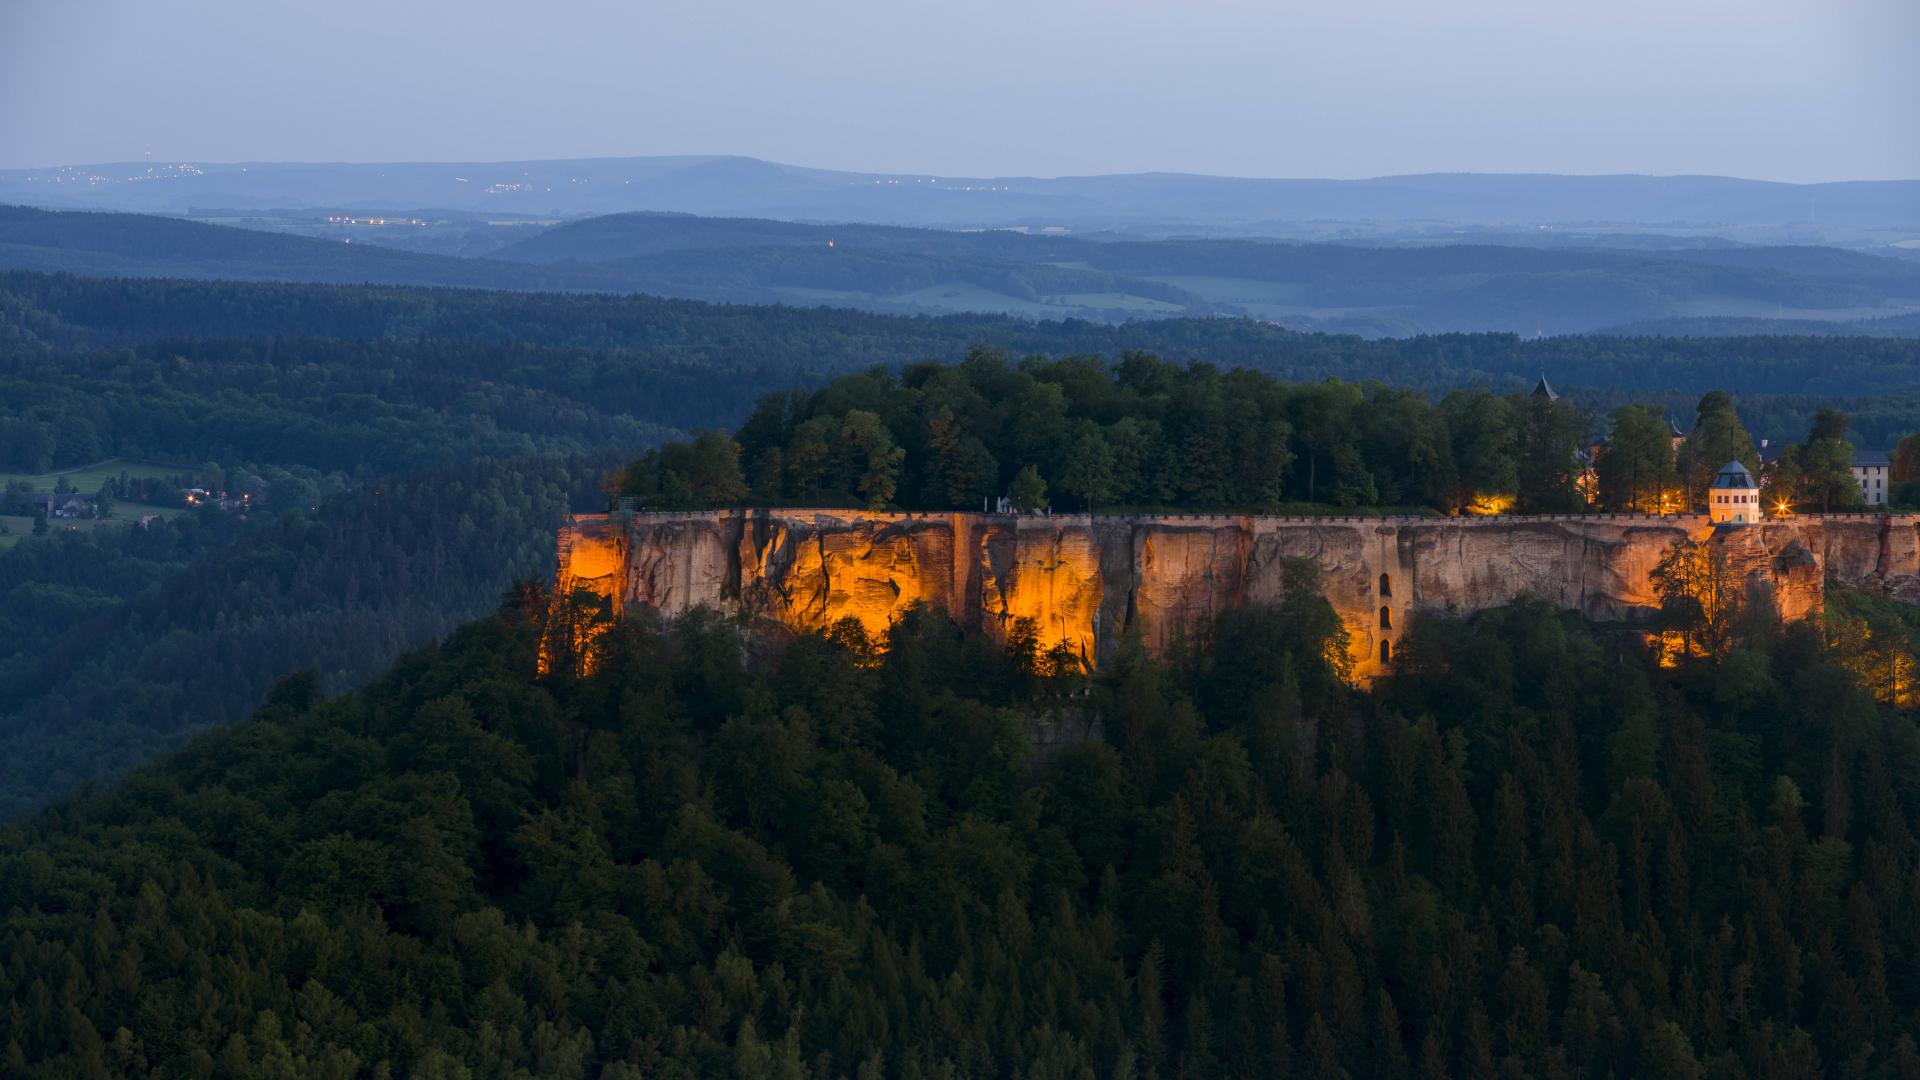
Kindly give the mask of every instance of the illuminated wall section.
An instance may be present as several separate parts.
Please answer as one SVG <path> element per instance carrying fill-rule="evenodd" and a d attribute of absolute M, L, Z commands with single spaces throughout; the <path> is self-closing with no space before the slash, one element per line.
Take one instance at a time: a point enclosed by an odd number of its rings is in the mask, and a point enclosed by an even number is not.
<path fill-rule="evenodd" d="M 741 592 L 746 608 L 798 629 L 824 629 L 848 617 L 857 619 L 870 637 L 879 641 L 910 606 L 918 602 L 953 607 L 951 532 L 942 526 L 917 525 L 907 520 L 822 515 L 811 522 L 811 528 L 798 524 L 780 524 L 757 538 L 749 528 L 741 538 Z"/>
<path fill-rule="evenodd" d="M 1044 648 L 1064 641 L 1090 666 L 1100 666 L 1130 627 L 1155 651 L 1234 605 L 1277 601 L 1289 561 L 1304 558 L 1319 568 L 1323 592 L 1346 625 L 1354 674 L 1363 679 L 1389 672 L 1405 631 L 1421 616 L 1462 616 L 1530 596 L 1604 622 L 1646 619 L 1657 605 L 1650 572 L 1678 539 L 1719 544 L 1747 587 L 1768 589 L 1787 619 L 1819 611 L 1826 577 L 1885 590 L 1899 599 L 1920 600 L 1920 516 L 1869 515 L 1797 518 L 1734 531 L 1713 528 L 1703 515 L 1599 515 L 1531 518 L 1289 518 L 1242 516 L 1107 517 L 958 514 L 875 514 L 843 510 L 729 510 L 577 519 L 562 536 L 558 586 L 585 586 L 619 606 L 635 605 L 673 616 L 702 604 L 803 629 L 822 629 L 851 616 L 877 639 L 916 601 L 941 606 L 961 622 L 1003 639 L 1018 619 L 1032 619 Z"/>
<path fill-rule="evenodd" d="M 626 591 L 623 578 L 626 569 L 625 537 L 611 526 L 605 515 L 573 518 L 557 537 L 557 571 L 546 635 L 541 642 L 537 662 L 538 674 L 545 675 L 551 672 L 556 654 L 571 657 L 579 675 L 593 671 L 593 644 L 607 626 L 599 612 L 574 610 L 573 599 L 582 590 L 602 600 L 605 615 L 617 618 L 622 612 Z"/>
<path fill-rule="evenodd" d="M 1092 528 L 1057 528 L 1043 521 L 1025 522 L 1017 520 L 1012 524 L 979 531 L 979 607 L 985 627 L 1001 641 L 1021 618 L 1033 621 L 1043 651 L 1065 642 L 1090 670 L 1098 661 L 1097 622 L 1105 593 L 1100 550 Z"/>

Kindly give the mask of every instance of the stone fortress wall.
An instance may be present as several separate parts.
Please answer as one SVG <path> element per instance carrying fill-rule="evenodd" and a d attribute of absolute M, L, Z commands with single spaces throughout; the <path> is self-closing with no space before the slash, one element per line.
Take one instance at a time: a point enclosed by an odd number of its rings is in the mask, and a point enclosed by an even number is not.
<path fill-rule="evenodd" d="M 1065 640 L 1093 667 L 1109 657 L 1126 629 L 1137 626 L 1151 650 L 1229 606 L 1278 599 L 1287 560 L 1306 558 L 1320 566 L 1326 595 L 1348 627 L 1357 676 L 1381 674 L 1400 636 L 1419 614 L 1459 616 L 1531 595 L 1597 620 L 1643 620 L 1657 606 L 1649 574 L 1676 539 L 1718 544 L 1750 588 L 1767 590 L 1789 620 L 1819 611 L 1827 578 L 1920 600 L 1920 515 L 1859 514 L 1796 517 L 1754 526 L 1714 528 L 1705 514 L 1436 517 L 1193 515 L 1118 516 L 889 513 L 825 509 L 733 509 L 700 512 L 625 513 L 575 517 L 561 534 L 558 588 L 585 588 L 610 598 L 618 611 L 634 604 L 672 617 L 701 604 L 801 628 L 822 628 L 851 615 L 877 636 L 914 601 L 941 605 L 963 622 L 1002 638 L 1017 618 L 1033 618 L 1046 645 Z"/>

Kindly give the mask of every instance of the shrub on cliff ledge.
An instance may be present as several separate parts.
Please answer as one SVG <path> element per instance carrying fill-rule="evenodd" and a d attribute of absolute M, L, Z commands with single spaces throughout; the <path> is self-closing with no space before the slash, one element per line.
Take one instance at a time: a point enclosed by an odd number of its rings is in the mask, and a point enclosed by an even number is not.
<path fill-rule="evenodd" d="M 645 508 L 666 510 L 688 510 L 740 504 L 750 494 L 740 467 L 738 445 L 723 433 L 702 431 L 690 442 L 671 442 L 649 451 L 612 478 L 612 495 L 637 497 Z"/>

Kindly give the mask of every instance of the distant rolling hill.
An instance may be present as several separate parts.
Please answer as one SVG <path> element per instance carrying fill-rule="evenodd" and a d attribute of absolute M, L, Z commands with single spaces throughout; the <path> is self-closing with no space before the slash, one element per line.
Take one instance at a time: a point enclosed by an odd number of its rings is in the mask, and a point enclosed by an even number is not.
<path fill-rule="evenodd" d="M 94 212 L 56 212 L 0 205 L 0 266 L 10 269 L 68 272 L 93 276 L 216 278 L 309 282 L 438 285 L 522 289 L 561 289 L 577 287 L 562 275 L 527 266 L 421 254 L 377 246 L 226 227 L 157 216 Z"/>
<path fill-rule="evenodd" d="M 1757 334 L 1775 334 L 1903 338 L 1920 338 L 1920 314 L 1838 322 L 1826 322 L 1815 320 L 1720 317 L 1676 317 L 1623 324 L 1605 328 L 1603 333 L 1624 336 L 1689 337 L 1739 337 Z"/>
<path fill-rule="evenodd" d="M 722 216 L 949 227 L 991 227 L 1024 224 L 1154 232 L 1208 230 L 1287 236 L 1333 235 L 1354 230 L 1473 227 L 1622 227 L 1707 230 L 1744 239 L 1874 240 L 1861 230 L 1896 230 L 1872 242 L 1888 243 L 1920 235 L 1920 180 L 1799 185 L 1710 176 L 1434 174 L 1348 180 L 1239 178 L 1162 173 L 1069 177 L 966 177 L 803 168 L 733 155 L 491 162 L 343 164 L 269 163 L 114 163 L 0 171 L 0 203 L 178 213 L 209 207 L 441 208 L 482 213 L 569 216 L 650 209 Z"/>
<path fill-rule="evenodd" d="M 1383 336 L 1482 330 L 1558 334 L 1626 327 L 1641 332 L 1703 333 L 1724 319 L 1732 332 L 1854 332 L 1899 336 L 1920 335 L 1920 261 L 1830 248 L 1707 244 L 1592 247 L 1467 244 L 1306 244 L 1240 239 L 1099 240 L 998 230 L 961 231 L 850 224 L 827 225 L 647 212 L 576 219 L 545 228 L 516 225 L 492 240 L 471 244 L 484 258 L 399 250 L 370 243 L 379 230 L 325 239 L 141 215 L 48 211 L 0 207 L 0 268 L 131 276 L 461 286 L 523 291 L 633 292 L 722 302 L 846 307 L 893 314 L 993 313 L 1033 318 L 1082 318 L 1108 322 L 1171 316 L 1242 316 L 1293 328 Z"/>
<path fill-rule="evenodd" d="M 597 267 L 649 291 L 718 299 L 839 303 L 881 310 L 909 308 L 1122 318 L 1176 313 L 1245 315 L 1303 328 L 1379 334 L 1490 329 L 1552 333 L 1585 331 L 1628 321 L 1683 317 L 1772 317 L 1835 324 L 1920 310 L 1920 262 L 1827 248 L 1694 246 L 1653 250 L 1473 245 L 1366 246 L 1199 239 L 1105 242 L 994 231 L 962 232 L 636 213 L 572 221 L 495 250 L 492 257 L 581 272 Z"/>

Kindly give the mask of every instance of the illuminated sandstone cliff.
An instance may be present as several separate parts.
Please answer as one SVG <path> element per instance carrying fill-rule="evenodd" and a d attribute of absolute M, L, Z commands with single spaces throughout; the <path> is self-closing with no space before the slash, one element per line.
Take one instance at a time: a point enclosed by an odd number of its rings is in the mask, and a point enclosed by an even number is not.
<path fill-rule="evenodd" d="M 1920 516 L 1846 515 L 1715 530 L 1703 515 L 1470 518 L 1286 518 L 1243 516 L 1100 517 L 874 513 L 832 510 L 727 510 L 578 518 L 562 533 L 559 584 L 563 592 L 584 587 L 612 601 L 616 611 L 631 603 L 674 616 L 700 604 L 811 629 L 852 616 L 876 636 L 915 601 L 939 604 L 965 623 L 1002 637 L 1017 618 L 1033 619 L 1046 645 L 1064 641 L 1096 667 L 1133 626 L 1154 649 L 1228 606 L 1277 599 L 1286 561 L 1305 558 L 1321 567 L 1327 597 L 1348 625 L 1356 675 L 1378 675 L 1398 638 L 1418 614 L 1462 615 L 1531 595 L 1598 620 L 1638 620 L 1655 606 L 1650 572 L 1677 539 L 1715 544 L 1748 587 L 1771 592 L 1784 616 L 1797 619 L 1819 608 L 1825 578 L 1885 588 L 1903 598 L 1920 597 Z"/>

